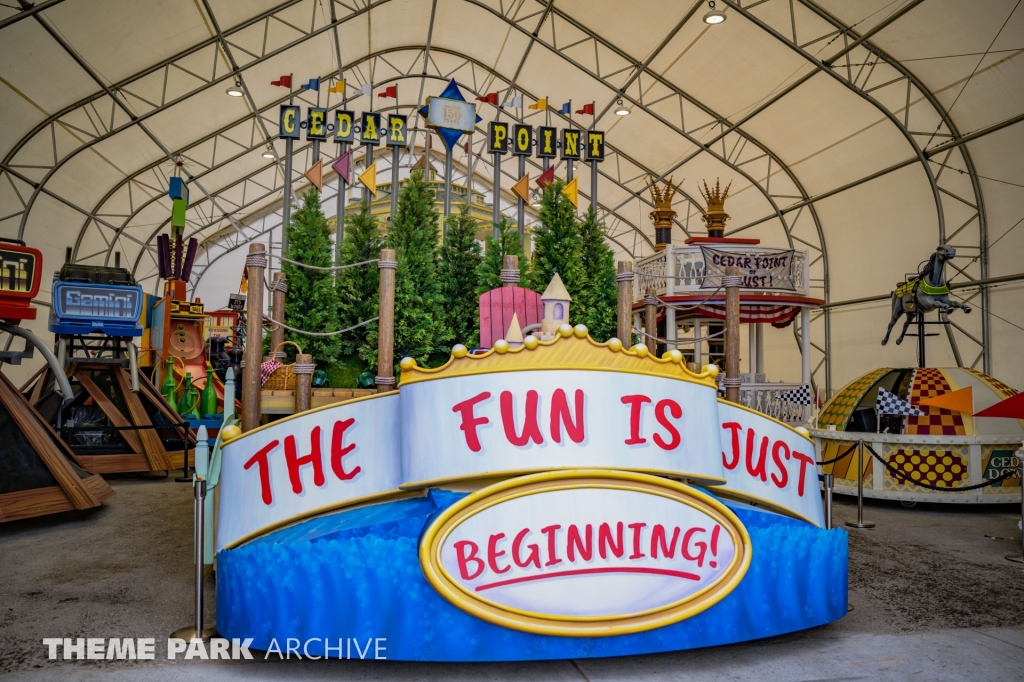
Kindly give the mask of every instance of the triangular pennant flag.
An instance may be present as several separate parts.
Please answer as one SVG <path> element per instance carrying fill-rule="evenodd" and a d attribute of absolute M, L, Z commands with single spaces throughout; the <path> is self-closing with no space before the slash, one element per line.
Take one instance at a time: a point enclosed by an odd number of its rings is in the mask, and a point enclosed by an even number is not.
<path fill-rule="evenodd" d="M 973 414 L 974 410 L 973 405 L 973 397 L 972 386 L 954 391 L 943 393 L 939 395 L 919 400 L 917 405 L 920 407 L 927 406 L 944 409 L 967 414 Z"/>
<path fill-rule="evenodd" d="M 974 415 L 976 417 L 992 417 L 1018 419 L 1024 419 L 1024 393 L 1018 393 L 981 411 Z"/>
<path fill-rule="evenodd" d="M 332 168 L 346 184 L 351 184 L 351 151 L 347 151 L 332 164 Z"/>
<path fill-rule="evenodd" d="M 512 192 L 518 197 L 522 199 L 525 203 L 530 201 L 529 193 L 529 173 L 526 173 L 512 188 Z"/>
<path fill-rule="evenodd" d="M 562 189 L 562 194 L 566 196 L 576 209 L 578 206 L 578 179 L 574 177 L 571 181 L 566 184 Z"/>
<path fill-rule="evenodd" d="M 376 164 L 375 162 L 358 176 L 358 180 L 376 197 L 377 181 L 377 175 Z"/>
<path fill-rule="evenodd" d="M 924 412 L 890 392 L 883 388 L 879 387 L 876 402 L 876 413 L 882 415 L 913 416 L 926 416 Z"/>
<path fill-rule="evenodd" d="M 554 171 L 554 166 L 552 165 L 537 178 L 536 182 L 542 189 L 546 189 L 547 186 L 553 182 L 555 178 Z"/>
<path fill-rule="evenodd" d="M 311 183 L 317 187 L 318 191 L 322 191 L 323 163 L 323 159 L 319 159 L 303 174 Z"/>

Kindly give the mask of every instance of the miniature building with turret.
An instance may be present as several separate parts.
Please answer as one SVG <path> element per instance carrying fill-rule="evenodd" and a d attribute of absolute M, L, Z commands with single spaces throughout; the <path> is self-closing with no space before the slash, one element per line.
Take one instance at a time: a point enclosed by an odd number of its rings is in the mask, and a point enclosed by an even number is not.
<path fill-rule="evenodd" d="M 569 310 L 572 299 L 565 287 L 560 277 L 556 272 L 541 297 L 544 311 L 540 331 L 536 335 L 540 340 L 545 341 L 553 339 L 559 327 L 569 322 Z"/>

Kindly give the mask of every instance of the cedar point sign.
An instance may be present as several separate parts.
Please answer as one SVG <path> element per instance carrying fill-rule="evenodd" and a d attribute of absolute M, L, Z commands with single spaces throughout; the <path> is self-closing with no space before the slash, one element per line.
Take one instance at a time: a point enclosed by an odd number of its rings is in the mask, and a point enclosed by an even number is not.
<path fill-rule="evenodd" d="M 589 339 L 584 328 L 563 326 L 554 340 L 472 357 L 459 347 L 446 365 L 426 370 L 405 359 L 399 391 L 339 404 L 269 424 L 228 443 L 223 450 L 217 517 L 218 628 L 225 637 L 254 637 L 257 647 L 273 639 L 321 637 L 325 645 L 350 635 L 388 637 L 388 657 L 415 660 L 515 660 L 642 653 L 723 644 L 806 628 L 835 620 L 846 613 L 846 535 L 824 529 L 813 443 L 782 423 L 718 398 L 712 375 L 688 372 L 677 352 L 662 359 Z"/>

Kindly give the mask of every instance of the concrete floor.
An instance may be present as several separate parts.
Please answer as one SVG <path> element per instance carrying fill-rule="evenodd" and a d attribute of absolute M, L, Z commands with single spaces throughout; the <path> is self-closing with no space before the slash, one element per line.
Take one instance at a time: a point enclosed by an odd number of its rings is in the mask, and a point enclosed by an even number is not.
<path fill-rule="evenodd" d="M 865 518 L 878 524 L 874 530 L 850 532 L 850 602 L 856 608 L 842 620 L 815 630 L 722 648 L 627 658 L 514 664 L 455 665 L 344 661 L 261 661 L 237 663 L 169 662 L 165 654 L 166 635 L 192 620 L 191 486 L 162 478 L 111 479 L 117 494 L 101 508 L 0 525 L 0 675 L 13 680 L 180 680 L 201 675 L 203 679 L 310 679 L 327 675 L 347 680 L 629 680 L 646 677 L 662 680 L 802 680 L 821 679 L 1024 680 L 1024 566 L 1005 561 L 1002 555 L 1020 550 L 1019 506 L 974 507 L 923 505 L 908 510 L 896 503 L 867 500 Z M 48 661 L 43 637 L 156 637 L 157 661 Z M 850 499 L 836 499 L 836 522 L 855 517 L 856 510 Z M 211 580 L 208 622 L 214 621 Z"/>

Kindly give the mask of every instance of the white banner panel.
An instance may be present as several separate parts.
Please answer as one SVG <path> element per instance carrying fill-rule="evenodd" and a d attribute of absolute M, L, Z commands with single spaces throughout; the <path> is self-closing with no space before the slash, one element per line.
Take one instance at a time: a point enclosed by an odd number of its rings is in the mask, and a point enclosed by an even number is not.
<path fill-rule="evenodd" d="M 825 525 L 815 462 L 815 450 L 813 442 L 785 425 L 759 413 L 721 400 L 718 406 L 721 421 L 722 461 L 727 481 L 714 492 L 736 493 L 738 498 L 748 498 L 779 508 L 821 527 Z"/>
<path fill-rule="evenodd" d="M 710 484 L 724 481 L 716 392 L 711 386 L 644 374 L 587 370 L 526 370 L 467 375 L 416 382 L 402 387 L 402 460 L 405 486 L 507 473 L 520 473 L 570 467 L 601 467 L 684 476 Z"/>
<path fill-rule="evenodd" d="M 286 522 L 397 489 L 401 482 L 399 393 L 393 392 L 312 411 L 259 428 L 224 446 L 220 477 L 216 543 L 218 551 L 255 534 L 265 532 Z"/>

